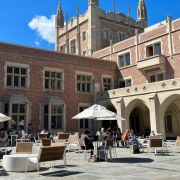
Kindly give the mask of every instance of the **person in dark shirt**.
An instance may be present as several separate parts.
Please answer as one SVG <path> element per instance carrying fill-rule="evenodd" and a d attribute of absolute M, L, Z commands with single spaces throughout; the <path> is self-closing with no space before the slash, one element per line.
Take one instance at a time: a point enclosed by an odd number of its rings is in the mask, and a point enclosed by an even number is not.
<path fill-rule="evenodd" d="M 51 135 L 50 131 L 47 135 L 48 136 L 44 139 L 51 139 L 54 144 L 55 142 L 55 141 Z"/>

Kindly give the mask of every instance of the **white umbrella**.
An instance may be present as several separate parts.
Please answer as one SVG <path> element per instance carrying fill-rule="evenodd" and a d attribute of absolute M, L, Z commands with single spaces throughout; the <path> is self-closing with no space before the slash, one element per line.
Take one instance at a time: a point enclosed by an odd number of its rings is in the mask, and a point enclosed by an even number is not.
<path fill-rule="evenodd" d="M 11 118 L 1 113 L 0 114 L 0 122 L 2 122 L 6 121 L 11 120 Z"/>
<path fill-rule="evenodd" d="M 124 120 L 124 119 L 120 117 L 120 116 L 113 112 L 108 110 L 104 107 L 100 105 L 95 104 L 95 105 L 92 106 L 86 109 L 82 112 L 73 117 L 72 119 L 89 119 L 102 118 L 102 120 L 106 119 L 108 120 L 108 118 L 111 118 L 114 120 L 117 118 L 119 119 L 117 120 Z M 110 120 L 112 119 L 109 119 Z"/>
<path fill-rule="evenodd" d="M 114 120 L 126 120 L 124 119 L 118 115 L 116 114 L 117 115 L 113 118 L 97 118 L 97 120 L 111 120 L 109 121 Z"/>

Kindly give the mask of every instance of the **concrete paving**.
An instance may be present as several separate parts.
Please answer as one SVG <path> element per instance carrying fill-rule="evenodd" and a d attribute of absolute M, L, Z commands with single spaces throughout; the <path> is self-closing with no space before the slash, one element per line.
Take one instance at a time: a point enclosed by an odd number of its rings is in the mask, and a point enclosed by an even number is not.
<path fill-rule="evenodd" d="M 117 159 L 112 161 L 104 162 L 95 162 L 97 163 L 84 162 L 84 154 L 80 154 L 73 152 L 67 153 L 67 172 L 65 169 L 61 160 L 57 162 L 54 170 L 49 169 L 49 163 L 45 163 L 45 165 L 41 166 L 40 171 L 40 176 L 38 177 L 37 171 L 33 172 L 28 172 L 26 176 L 24 172 L 9 172 L 1 171 L 2 175 L 1 174 L 0 179 L 5 180 L 32 180 L 36 179 L 41 180 L 54 180 L 58 179 L 69 180 L 95 180 L 104 179 L 115 180 L 119 179 L 132 180 L 180 180 L 180 153 L 174 153 L 173 149 L 169 149 L 170 151 L 166 155 L 158 153 L 156 157 L 153 152 L 150 157 L 146 150 L 144 153 L 136 154 L 131 154 L 129 149 L 117 148 Z M 2 170 L 2 162 L 0 162 L 0 167 Z"/>

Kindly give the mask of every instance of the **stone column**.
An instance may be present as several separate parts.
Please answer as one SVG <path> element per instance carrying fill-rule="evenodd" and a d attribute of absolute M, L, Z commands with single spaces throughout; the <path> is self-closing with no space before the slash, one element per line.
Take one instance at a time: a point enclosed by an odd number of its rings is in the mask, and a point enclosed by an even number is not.
<path fill-rule="evenodd" d="M 169 38 L 168 36 L 169 41 L 169 45 L 171 58 L 173 58 L 173 47 L 172 36 L 172 32 L 171 34 L 172 30 L 172 16 L 170 15 L 168 15 L 168 19 L 169 33 Z"/>
<path fill-rule="evenodd" d="M 9 117 L 12 117 L 12 103 L 13 102 L 9 101 L 8 114 Z M 12 120 L 8 121 L 8 128 L 10 128 L 12 124 Z"/>

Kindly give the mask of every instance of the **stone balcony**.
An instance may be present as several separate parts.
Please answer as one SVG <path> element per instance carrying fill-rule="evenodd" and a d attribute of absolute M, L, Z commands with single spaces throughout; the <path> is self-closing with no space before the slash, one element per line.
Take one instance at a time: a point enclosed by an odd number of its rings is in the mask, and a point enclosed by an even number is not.
<path fill-rule="evenodd" d="M 166 65 L 166 60 L 164 55 L 154 55 L 156 56 L 152 56 L 138 61 L 137 64 L 137 69 L 144 75 L 146 75 L 146 72 L 149 70 L 156 69 L 158 68 L 162 70 L 162 72 L 165 72 L 166 70 L 165 63 Z"/>
<path fill-rule="evenodd" d="M 162 81 L 151 83 L 135 86 L 128 87 L 124 88 L 115 89 L 107 91 L 97 93 L 97 100 L 109 99 L 121 97 L 134 96 L 150 93 L 156 93 L 160 92 L 165 91 L 175 90 L 180 88 L 180 78 L 176 79 L 174 79 Z"/>

